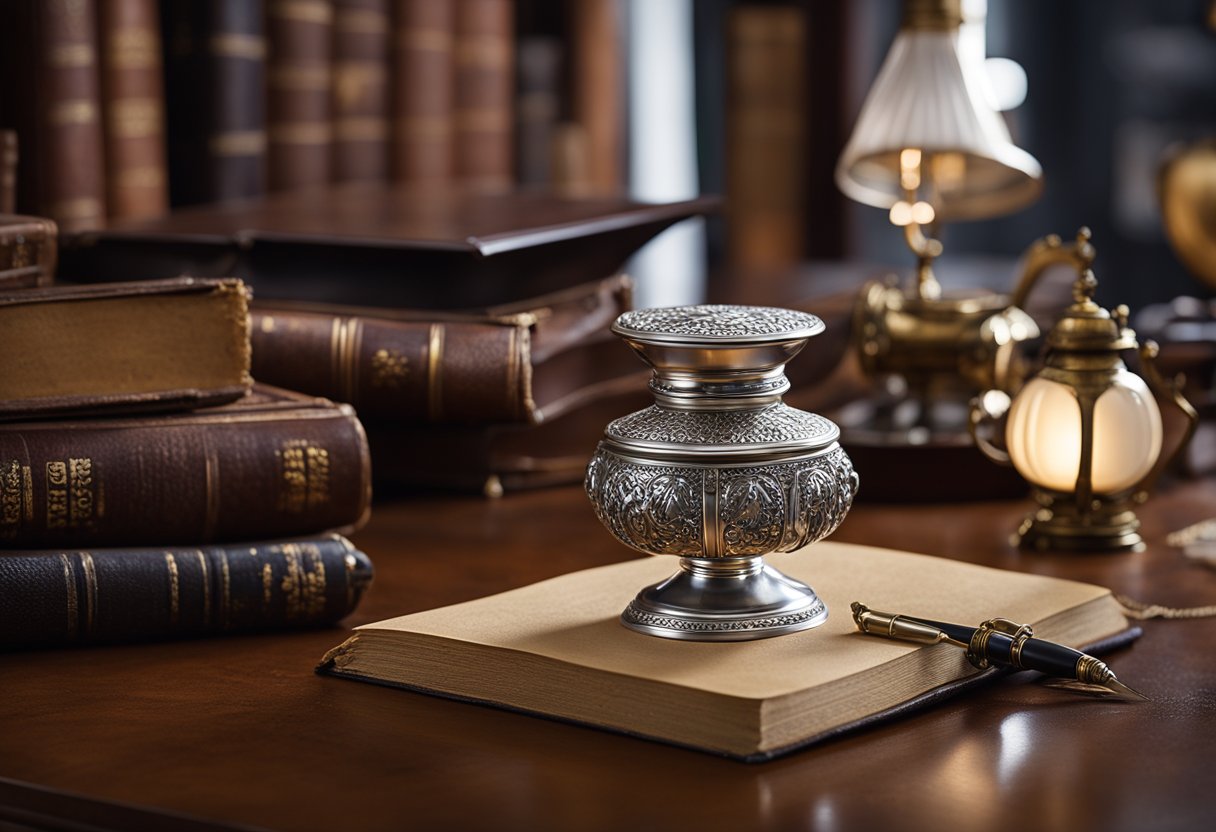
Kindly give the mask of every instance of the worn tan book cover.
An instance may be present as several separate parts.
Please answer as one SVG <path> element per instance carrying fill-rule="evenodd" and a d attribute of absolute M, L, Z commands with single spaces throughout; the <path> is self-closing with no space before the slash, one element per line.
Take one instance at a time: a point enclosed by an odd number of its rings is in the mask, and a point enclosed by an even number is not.
<path fill-rule="evenodd" d="M 966 661 L 963 651 L 949 645 L 921 646 L 858 634 L 848 608 L 855 599 L 877 609 L 972 625 L 997 615 L 1034 626 L 1037 636 L 1080 647 L 1135 637 L 1109 589 L 1060 579 L 1012 572 L 923 555 L 823 541 L 797 553 L 767 558 L 785 573 L 814 587 L 830 608 L 829 621 L 813 630 L 753 642 L 715 643 L 666 640 L 629 631 L 618 622 L 619 613 L 638 590 L 671 574 L 677 566 L 673 558 L 649 558 L 581 571 L 478 600 L 365 625 L 322 659 L 321 673 L 398 686 L 606 728 L 750 760 L 764 759 L 912 709 L 980 680 L 981 674 Z"/>

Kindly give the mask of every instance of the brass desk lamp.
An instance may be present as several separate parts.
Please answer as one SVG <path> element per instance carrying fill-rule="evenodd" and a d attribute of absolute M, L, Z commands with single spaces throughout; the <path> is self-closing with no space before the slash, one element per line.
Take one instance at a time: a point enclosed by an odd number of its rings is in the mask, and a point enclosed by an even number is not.
<path fill-rule="evenodd" d="M 902 26 L 861 109 L 855 129 L 838 162 L 835 179 L 844 194 L 859 202 L 887 209 L 892 223 L 901 228 L 917 262 L 913 283 L 905 289 L 890 282 L 873 281 L 862 289 L 853 320 L 857 353 L 865 373 L 875 379 L 901 378 L 907 388 L 895 398 L 914 407 L 877 408 L 865 426 L 868 435 L 884 434 L 887 442 L 920 444 L 943 432 L 967 445 L 966 403 L 979 389 L 1015 387 L 1019 380 L 1014 353 L 1017 344 L 1040 335 L 1035 322 L 1007 295 L 979 289 L 944 294 L 933 272 L 933 263 L 943 250 L 935 231 L 945 221 L 987 218 L 1014 211 L 1033 201 L 1041 191 L 1041 167 L 1031 155 L 1014 145 L 1002 117 L 986 101 L 981 79 L 968 72 L 959 58 L 960 0 L 905 0 Z M 1041 270 L 1055 261 L 1080 262 L 1091 255 L 1086 239 L 1068 247 L 1050 237 L 1032 247 L 1026 270 Z M 942 402 L 955 402 L 953 415 L 940 416 Z"/>

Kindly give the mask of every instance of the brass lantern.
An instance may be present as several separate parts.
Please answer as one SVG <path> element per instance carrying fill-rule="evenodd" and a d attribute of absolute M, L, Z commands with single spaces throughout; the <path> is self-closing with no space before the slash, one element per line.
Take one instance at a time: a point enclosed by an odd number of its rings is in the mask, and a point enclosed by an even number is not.
<path fill-rule="evenodd" d="M 1084 269 L 1073 286 L 1073 301 L 1048 335 L 1045 367 L 1024 385 L 1012 400 L 1003 391 L 989 390 L 973 401 L 970 427 L 982 452 L 999 463 L 1010 463 L 1034 487 L 1038 508 L 1025 518 L 1016 535 L 1022 548 L 1060 550 L 1139 550 L 1144 548 L 1133 506 L 1143 502 L 1161 470 L 1184 449 L 1194 430 L 1198 415 L 1178 391 L 1178 385 L 1162 379 L 1155 366 L 1157 344 L 1148 340 L 1141 346 L 1127 323 L 1127 307 L 1105 310 L 1092 300 L 1098 282 L 1090 269 Z M 1163 454 L 1162 418 L 1153 391 L 1172 401 L 1188 417 L 1188 429 L 1168 460 Z M 1126 368 L 1122 352 L 1138 348 L 1147 381 Z M 987 424 L 1005 418 L 1004 449 L 992 444 Z"/>

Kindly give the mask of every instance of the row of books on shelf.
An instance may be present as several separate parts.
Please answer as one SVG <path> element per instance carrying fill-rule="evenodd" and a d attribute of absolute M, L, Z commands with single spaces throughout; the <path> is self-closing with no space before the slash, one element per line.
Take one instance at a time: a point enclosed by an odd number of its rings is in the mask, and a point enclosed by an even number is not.
<path fill-rule="evenodd" d="M 203 203 L 347 180 L 456 182 L 505 187 L 514 179 L 514 1 L 508 0 L 79 0 L 74 2 L 23 0 L 8 7 L 0 41 L 0 76 L 8 80 L 0 105 L 0 126 L 13 130 L 21 159 L 16 209 L 50 216 L 66 230 L 101 227 L 107 220 L 160 216 L 172 205 Z"/>

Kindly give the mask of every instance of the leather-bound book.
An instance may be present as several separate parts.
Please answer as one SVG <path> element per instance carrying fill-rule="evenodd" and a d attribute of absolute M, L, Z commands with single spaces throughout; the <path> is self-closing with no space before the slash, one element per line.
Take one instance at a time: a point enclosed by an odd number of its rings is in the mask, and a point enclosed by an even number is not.
<path fill-rule="evenodd" d="M 364 180 L 384 181 L 388 178 L 389 100 L 389 49 L 390 39 L 389 0 L 334 0 L 332 93 L 333 127 L 333 177 L 335 181 Z"/>
<path fill-rule="evenodd" d="M 514 154 L 513 145 L 514 123 L 514 3 L 510 0 L 456 0 L 455 43 L 455 158 L 456 174 L 461 181 L 477 187 L 506 188 L 514 181 Z"/>
<path fill-rule="evenodd" d="M 138 218 L 159 216 L 168 210 L 168 192 L 161 36 L 156 0 L 98 0 L 107 195 L 107 214 L 112 218 Z"/>
<path fill-rule="evenodd" d="M 12 88 L 1 98 L 4 109 L 0 123 L 16 129 L 25 159 L 18 172 L 18 210 L 52 218 L 66 231 L 101 227 L 105 220 L 105 184 L 96 31 L 96 4 L 90 0 L 25 0 L 5 4 L 0 37 L 0 74 Z"/>
<path fill-rule="evenodd" d="M 232 401 L 249 390 L 248 291 L 239 280 L 178 278 L 168 280 L 81 286 L 56 286 L 0 292 L 0 331 L 21 349 L 0 350 L 0 420 L 61 417 L 96 413 L 179 409 Z"/>
<path fill-rule="evenodd" d="M 550 408 L 633 356 L 616 344 L 622 361 L 580 360 L 576 347 L 598 340 L 608 341 L 608 325 L 629 307 L 630 281 L 621 276 L 478 314 L 456 315 L 385 309 L 318 309 L 305 306 L 259 308 L 253 315 L 252 337 L 254 377 L 272 384 L 351 403 L 363 419 L 385 420 L 394 425 L 426 422 L 451 424 L 536 423 L 544 420 Z"/>
<path fill-rule="evenodd" d="M 16 130 L 0 130 L 0 215 L 13 214 L 16 210 L 17 166 L 18 162 L 18 143 Z"/>
<path fill-rule="evenodd" d="M 356 528 L 366 519 L 370 504 L 370 464 L 364 432 L 351 407 L 271 388 L 256 387 L 252 394 L 227 405 L 167 415 L 0 424 L 0 547 L 29 548 L 198 544 L 253 539 L 269 539 Z"/>
<path fill-rule="evenodd" d="M 391 173 L 395 180 L 405 182 L 446 182 L 454 176 L 455 160 L 452 144 L 454 132 L 455 92 L 452 60 L 455 31 L 455 3 L 450 0 L 392 0 L 392 11 L 391 160 Z"/>
<path fill-rule="evenodd" d="M 269 189 L 289 190 L 326 183 L 330 180 L 330 158 L 332 142 L 332 117 L 330 103 L 333 4 L 327 0 L 267 0 L 267 32 L 269 55 L 267 80 Z"/>
<path fill-rule="evenodd" d="M 74 550 L 0 551 L 0 650 L 179 638 L 330 625 L 352 612 L 373 578 L 371 560 L 340 535 L 330 535 L 281 541 L 183 547 Z"/>
<path fill-rule="evenodd" d="M 52 280 L 56 270 L 58 232 L 55 222 L 47 218 L 12 215 L 0 215 L 0 291 L 4 290 L 48 285 Z"/>
<path fill-rule="evenodd" d="M 562 63 L 562 45 L 559 38 L 536 36 L 521 39 L 517 51 L 517 73 L 518 81 L 516 130 L 517 166 L 518 181 L 523 186 L 552 185 L 555 181 L 555 166 L 553 161 L 559 119 L 561 114 Z"/>
<path fill-rule="evenodd" d="M 161 219 L 115 224 L 100 232 L 76 235 L 60 246 L 60 274 L 63 279 L 86 282 L 159 278 L 167 274 L 240 277 L 252 286 L 259 300 L 286 299 L 366 306 L 442 310 L 481 308 L 518 302 L 616 273 L 635 250 L 665 228 L 684 218 L 716 210 L 720 200 L 711 196 L 670 203 L 640 203 L 616 196 L 576 198 L 539 190 L 497 191 L 352 182 L 246 200 L 179 210 Z"/>
<path fill-rule="evenodd" d="M 232 200 L 262 194 L 266 186 L 266 112 L 265 89 L 266 50 L 263 0 L 176 0 L 161 5 L 166 61 L 166 96 L 171 203 L 176 206 Z"/>

